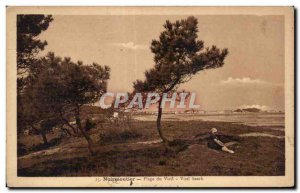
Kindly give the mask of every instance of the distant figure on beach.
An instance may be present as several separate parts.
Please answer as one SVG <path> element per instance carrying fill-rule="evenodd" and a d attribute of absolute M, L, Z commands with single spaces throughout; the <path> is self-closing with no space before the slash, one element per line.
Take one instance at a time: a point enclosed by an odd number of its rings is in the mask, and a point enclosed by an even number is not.
<path fill-rule="evenodd" d="M 233 154 L 234 152 L 234 151 L 229 149 L 224 143 L 220 141 L 216 135 L 217 131 L 217 129 L 216 128 L 212 128 L 210 134 L 210 136 L 208 142 L 208 146 L 211 148 L 224 151 L 225 152 L 227 152 Z"/>

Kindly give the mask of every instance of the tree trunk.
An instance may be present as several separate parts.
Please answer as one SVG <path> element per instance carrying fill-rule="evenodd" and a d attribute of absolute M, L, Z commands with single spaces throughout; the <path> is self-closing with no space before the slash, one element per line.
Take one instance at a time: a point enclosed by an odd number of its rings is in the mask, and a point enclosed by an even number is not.
<path fill-rule="evenodd" d="M 80 116 L 79 108 L 75 111 L 75 115 L 76 123 L 78 128 L 81 132 L 88 143 L 88 148 L 91 154 L 93 155 L 95 154 L 94 147 L 93 149 L 94 144 L 91 138 L 84 128 L 82 128 Z"/>
<path fill-rule="evenodd" d="M 72 133 L 67 129 L 62 126 L 61 125 L 61 130 L 67 134 L 67 135 L 72 136 Z"/>
<path fill-rule="evenodd" d="M 43 139 L 44 145 L 48 145 L 48 142 L 45 132 L 41 132 L 42 137 Z"/>
<path fill-rule="evenodd" d="M 161 106 L 162 98 L 162 96 L 159 101 L 158 110 L 158 114 L 156 124 L 157 122 L 157 129 L 160 137 L 164 143 L 168 143 L 168 141 L 163 135 L 161 128 L 161 124 L 162 110 Z"/>
<path fill-rule="evenodd" d="M 77 129 L 71 125 L 67 119 L 63 118 L 62 119 L 65 123 L 67 125 L 73 130 L 74 135 L 77 135 L 79 133 L 75 130 Z"/>
<path fill-rule="evenodd" d="M 48 145 L 48 141 L 46 135 L 47 134 L 43 131 L 38 129 L 32 124 L 29 126 L 31 126 L 33 130 L 34 130 L 42 136 L 43 141 L 44 145 Z"/>

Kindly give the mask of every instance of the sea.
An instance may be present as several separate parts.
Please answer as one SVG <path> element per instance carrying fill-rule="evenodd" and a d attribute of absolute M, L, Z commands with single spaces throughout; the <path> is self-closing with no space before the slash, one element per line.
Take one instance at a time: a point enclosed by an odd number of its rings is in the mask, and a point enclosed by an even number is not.
<path fill-rule="evenodd" d="M 231 122 L 237 124 L 242 124 L 250 126 L 262 126 L 276 128 L 281 129 L 279 130 L 284 129 L 285 125 L 285 114 L 283 113 L 241 113 L 219 114 L 196 114 L 190 113 L 192 114 L 163 114 L 162 116 L 162 120 L 169 121 L 190 121 L 195 120 L 210 121 Z M 142 121 L 155 121 L 157 116 L 158 115 L 152 114 L 147 114 L 145 115 L 134 115 L 133 119 L 137 120 Z"/>

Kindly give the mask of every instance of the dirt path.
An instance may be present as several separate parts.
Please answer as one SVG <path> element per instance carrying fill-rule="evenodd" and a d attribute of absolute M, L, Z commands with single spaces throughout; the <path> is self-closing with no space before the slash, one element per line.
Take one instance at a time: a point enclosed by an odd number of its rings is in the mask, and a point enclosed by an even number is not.
<path fill-rule="evenodd" d="M 250 133 L 241 134 L 238 136 L 243 137 L 266 137 L 275 138 L 282 139 L 286 136 L 279 136 L 265 133 L 257 132 L 252 132 Z"/>
<path fill-rule="evenodd" d="M 83 138 L 81 140 L 80 138 L 75 141 L 62 143 L 57 147 L 53 147 L 48 149 L 35 152 L 19 157 L 18 158 L 19 163 L 19 168 L 31 167 L 33 165 L 47 160 L 50 158 L 54 160 L 60 160 L 68 158 L 68 159 L 73 158 L 85 156 L 89 156 L 87 149 L 86 143 Z M 95 145 L 98 153 L 105 153 L 111 151 L 118 151 L 123 152 L 128 150 L 128 149 L 132 150 L 136 150 L 145 148 L 154 147 L 160 144 L 162 141 L 158 139 L 154 140 L 142 141 L 134 142 L 130 142 L 120 143 L 105 145 Z"/>

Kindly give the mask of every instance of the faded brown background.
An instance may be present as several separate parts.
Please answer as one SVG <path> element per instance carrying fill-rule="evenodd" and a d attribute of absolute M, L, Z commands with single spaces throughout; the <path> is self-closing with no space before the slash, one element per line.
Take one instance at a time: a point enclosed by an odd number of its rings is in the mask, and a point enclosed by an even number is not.
<path fill-rule="evenodd" d="M 201 73 L 199 77 L 208 78 L 211 76 L 210 80 L 230 82 L 246 82 L 249 80 L 258 80 L 253 82 L 261 83 L 259 80 L 268 82 L 275 84 L 284 84 L 284 106 L 286 119 L 285 123 L 286 141 L 286 169 L 285 176 L 263 177 L 222 177 L 206 176 L 203 181 L 156 181 L 154 186 L 168 187 L 174 187 L 178 186 L 183 187 L 285 187 L 294 185 L 294 18 L 294 7 L 8 7 L 7 10 L 7 156 L 7 185 L 10 187 L 111 187 L 115 186 L 119 187 L 128 186 L 128 183 L 113 184 L 105 182 L 96 182 L 96 177 L 55 178 L 57 177 L 17 177 L 16 130 L 16 20 L 16 15 L 21 13 L 24 14 L 51 14 L 55 16 L 60 15 L 116 15 L 129 16 L 142 15 L 146 16 L 160 15 L 163 20 L 158 22 L 158 28 L 152 25 L 148 25 L 152 31 L 156 30 L 156 36 L 150 38 L 156 38 L 167 15 L 171 15 L 175 18 L 188 15 L 200 15 L 204 17 L 211 16 L 222 16 L 227 15 L 251 18 L 255 18 L 252 16 L 266 16 L 274 15 L 270 18 L 279 18 L 284 17 L 284 43 L 282 39 L 282 34 L 273 35 L 280 43 L 278 48 L 276 42 L 269 41 L 268 54 L 275 52 L 274 58 L 284 61 L 284 69 L 280 61 L 274 62 L 274 70 L 268 59 L 257 59 L 262 64 L 264 60 L 268 69 L 250 66 L 253 57 L 260 57 L 259 52 L 254 52 L 254 49 L 247 52 L 252 56 L 248 59 L 243 61 L 247 62 L 247 69 L 240 70 L 239 77 L 216 70 L 213 72 Z M 230 54 L 226 62 L 225 66 L 222 70 L 229 68 L 227 73 L 235 73 L 235 68 L 229 69 L 230 65 L 244 65 L 242 61 L 234 63 L 241 58 L 238 55 L 234 57 L 233 52 L 234 48 L 238 52 L 244 50 L 240 47 L 236 48 L 232 47 L 238 37 L 229 37 L 232 39 L 218 38 L 214 38 L 210 40 L 200 35 L 200 38 L 204 40 L 209 45 L 214 43 L 220 47 L 229 47 Z M 95 61 L 93 57 L 83 56 L 86 52 L 84 48 L 77 48 L 77 52 L 81 51 L 83 55 L 79 58 L 75 58 L 72 53 L 62 53 L 49 45 L 54 44 L 47 38 L 49 42 L 48 49 L 52 49 L 60 55 L 68 55 L 74 59 L 79 59 L 85 62 Z M 266 27 L 261 26 L 251 35 L 247 25 L 243 23 L 245 30 L 239 30 L 254 37 L 256 35 L 264 40 L 263 31 L 271 33 L 267 22 Z M 140 181 L 134 185 L 139 187 L 150 186 L 154 187 L 153 183 L 143 181 L 143 177 L 139 177 Z M 150 63 L 142 62 L 145 66 L 129 75 L 139 77 L 138 72 L 152 66 Z M 72 41 L 76 42 L 83 39 L 86 33 L 81 33 L 80 36 L 73 37 Z M 252 41 L 244 39 L 242 43 L 250 49 Z M 111 52 L 110 61 L 117 60 L 120 56 L 115 56 L 116 52 Z M 144 57 L 139 58 L 143 61 L 149 61 L 151 55 L 145 53 Z M 265 47 L 264 42 L 257 42 L 257 49 L 261 49 Z M 254 74 L 248 79 L 236 79 L 248 76 L 241 72 Z M 133 55 L 134 60 L 137 60 L 138 56 L 135 51 Z M 133 42 L 136 44 L 123 44 L 128 45 L 143 44 L 143 42 Z M 235 21 L 227 21 L 235 27 Z M 115 42 L 109 40 L 110 43 L 126 43 L 126 41 L 122 42 Z M 119 87 L 128 89 L 128 85 L 123 85 Z M 202 24 L 199 18 L 200 34 Z M 227 27 L 224 23 L 219 23 L 220 26 Z M 116 65 L 119 63 L 111 63 L 105 65 Z M 59 34 L 55 38 L 59 38 L 64 34 Z M 132 65 L 140 65 L 137 61 Z M 91 29 L 84 29 L 88 31 L 96 31 Z M 111 78 L 118 82 L 116 84 L 121 84 L 113 77 Z M 281 52 L 284 56 L 277 56 Z M 216 73 L 214 76 L 208 75 L 212 73 Z M 67 44 L 62 41 L 58 44 Z M 86 49 L 93 50 L 88 46 Z M 112 75 L 114 72 L 114 68 L 112 68 Z M 91 54 L 95 57 L 98 54 Z M 238 30 L 231 29 L 233 32 Z M 103 61 L 98 64 L 104 64 Z M 50 26 L 49 31 L 52 30 Z"/>
<path fill-rule="evenodd" d="M 189 82 L 179 88 L 197 93 L 197 103 L 205 110 L 218 110 L 233 109 L 243 107 L 257 107 L 265 110 L 272 109 L 284 111 L 284 16 L 272 15 L 199 15 L 192 14 L 186 15 L 78 15 L 54 15 L 54 20 L 46 31 L 40 35 L 40 39 L 47 40 L 48 44 L 45 51 L 40 54 L 45 55 L 48 51 L 54 51 L 57 55 L 70 57 L 75 61 L 80 60 L 86 63 L 96 63 L 111 66 L 111 78 L 107 89 L 112 92 L 123 92 L 132 91 L 132 81 L 144 78 L 144 71 L 154 66 L 153 55 L 150 50 L 151 39 L 157 39 L 163 29 L 163 25 L 167 19 L 173 22 L 180 19 L 184 19 L 191 15 L 195 16 L 198 20 L 199 34 L 199 39 L 203 40 L 205 47 L 215 45 L 220 48 L 229 48 L 229 54 L 225 61 L 224 67 L 212 70 L 202 71 Z"/>

